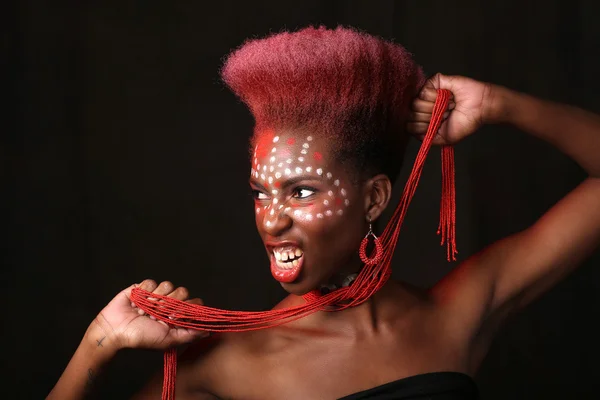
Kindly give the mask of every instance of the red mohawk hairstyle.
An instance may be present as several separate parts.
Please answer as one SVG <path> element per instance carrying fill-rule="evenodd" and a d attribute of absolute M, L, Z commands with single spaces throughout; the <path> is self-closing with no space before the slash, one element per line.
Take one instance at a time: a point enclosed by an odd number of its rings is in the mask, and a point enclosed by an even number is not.
<path fill-rule="evenodd" d="M 351 28 L 338 27 L 334 29 L 308 27 L 296 32 L 283 32 L 261 39 L 249 40 L 227 57 L 221 72 L 223 80 L 249 108 L 255 119 L 254 140 L 264 132 L 281 129 L 309 130 L 330 137 L 336 154 L 345 161 L 351 161 L 357 170 L 372 173 L 384 172 L 394 179 L 400 167 L 406 140 L 404 125 L 411 101 L 425 80 L 422 70 L 402 46 Z"/>

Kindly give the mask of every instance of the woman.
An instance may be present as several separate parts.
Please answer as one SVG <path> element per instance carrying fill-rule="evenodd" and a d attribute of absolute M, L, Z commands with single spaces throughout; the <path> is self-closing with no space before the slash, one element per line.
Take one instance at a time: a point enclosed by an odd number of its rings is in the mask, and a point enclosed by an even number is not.
<path fill-rule="evenodd" d="M 465 77 L 436 75 L 424 83 L 421 71 L 402 47 L 349 29 L 308 29 L 248 42 L 230 56 L 223 70 L 224 80 L 249 107 L 257 121 L 252 141 L 250 184 L 254 192 L 257 227 L 271 262 L 271 272 L 289 294 L 275 309 L 304 304 L 303 295 L 317 288 L 327 292 L 350 284 L 362 265 L 358 251 L 363 238 L 387 207 L 409 133 L 422 139 L 430 120 L 438 88 L 452 91 L 453 99 L 434 143 L 441 145 L 456 144 L 485 124 L 508 123 L 557 147 L 585 169 L 590 176 L 529 228 L 495 243 L 457 266 L 451 273 L 427 291 L 391 280 L 364 304 L 337 312 L 318 312 L 278 327 L 250 332 L 213 335 L 170 327 L 147 316 L 130 301 L 133 287 L 194 303 L 185 288 L 147 280 L 123 290 L 104 308 L 90 326 L 78 350 L 48 399 L 82 399 L 104 365 L 122 348 L 164 349 L 192 342 L 179 363 L 177 375 L 177 399 L 206 399 L 229 398 L 259 399 L 410 398 L 426 395 L 433 399 L 477 399 L 473 378 L 501 322 L 556 284 L 594 250 L 600 239 L 600 117 L 576 108 L 550 103 L 495 85 L 478 82 Z M 160 397 L 161 380 L 154 381 L 137 396 L 141 399 Z"/>

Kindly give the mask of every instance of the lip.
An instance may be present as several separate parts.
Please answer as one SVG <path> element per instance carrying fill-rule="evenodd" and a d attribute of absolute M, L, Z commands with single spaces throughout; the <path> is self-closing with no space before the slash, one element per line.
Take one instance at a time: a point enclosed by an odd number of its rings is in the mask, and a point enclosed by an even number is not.
<path fill-rule="evenodd" d="M 295 267 L 288 269 L 283 269 L 278 266 L 275 258 L 272 254 L 270 257 L 271 264 L 270 269 L 273 277 L 278 281 L 282 283 L 291 283 L 297 280 L 300 273 L 303 268 L 304 260 L 304 255 L 299 258 L 299 264 Z"/>
<path fill-rule="evenodd" d="M 293 241 L 286 240 L 284 241 L 266 241 L 264 244 L 267 249 L 271 254 L 275 248 L 288 247 L 296 247 L 300 248 L 299 244 L 297 242 Z"/>

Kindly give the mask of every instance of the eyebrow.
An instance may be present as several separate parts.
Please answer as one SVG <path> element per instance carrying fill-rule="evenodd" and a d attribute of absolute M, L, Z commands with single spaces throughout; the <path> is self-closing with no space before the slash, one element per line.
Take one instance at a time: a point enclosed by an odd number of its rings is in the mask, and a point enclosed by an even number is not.
<path fill-rule="evenodd" d="M 296 176 L 292 178 L 282 181 L 281 189 L 284 189 L 297 183 L 302 181 L 309 180 L 316 180 L 321 181 L 324 179 L 320 176 L 308 175 L 299 175 L 301 176 Z M 266 191 L 268 190 L 259 182 L 255 178 L 251 178 L 250 183 Z"/>

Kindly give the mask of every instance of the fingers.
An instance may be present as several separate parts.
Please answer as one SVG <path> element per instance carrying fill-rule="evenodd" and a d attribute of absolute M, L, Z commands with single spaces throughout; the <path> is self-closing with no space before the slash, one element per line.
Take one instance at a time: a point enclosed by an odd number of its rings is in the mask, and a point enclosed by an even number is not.
<path fill-rule="evenodd" d="M 173 286 L 171 282 L 166 281 L 160 283 L 162 284 L 158 284 L 153 279 L 147 279 L 143 281 L 138 285 L 133 285 L 150 293 L 155 293 L 161 295 L 165 295 L 171 292 Z M 145 315 L 145 313 L 142 309 L 138 309 L 137 311 L 139 315 Z M 149 300 L 157 300 L 157 298 L 148 297 Z M 131 305 L 132 307 L 136 308 L 136 304 L 132 302 Z"/>
<path fill-rule="evenodd" d="M 431 114 L 433 112 L 435 100 L 435 96 L 432 101 L 423 99 L 419 97 L 414 100 L 412 104 L 412 110 L 415 112 Z M 451 111 L 455 108 L 456 104 L 451 100 L 448 104 L 447 110 Z"/>
<path fill-rule="evenodd" d="M 435 101 L 437 97 L 438 90 L 434 84 L 426 84 L 421 90 L 418 97 L 423 100 L 431 102 L 435 102 Z M 452 92 L 450 94 L 450 99 L 449 99 L 451 103 L 454 103 L 454 96 Z"/>
<path fill-rule="evenodd" d="M 434 102 L 421 99 L 422 98 L 417 98 L 413 101 L 412 106 L 412 110 L 416 112 L 423 113 L 431 114 L 433 112 L 434 106 Z"/>
<path fill-rule="evenodd" d="M 146 279 L 139 284 L 139 288 L 147 291 L 152 292 L 155 290 L 158 285 L 157 284 L 154 280 L 150 279 Z"/>
<path fill-rule="evenodd" d="M 175 288 L 173 284 L 169 281 L 162 281 L 152 292 L 152 293 L 164 296 L 166 296 L 173 292 Z"/>
<path fill-rule="evenodd" d="M 193 299 L 186 300 L 186 302 L 191 304 L 198 305 L 204 305 L 203 299 L 195 298 Z"/>
<path fill-rule="evenodd" d="M 432 113 L 414 112 L 410 114 L 410 116 L 409 120 L 412 122 L 424 122 L 429 123 L 430 119 L 431 121 Z"/>
<path fill-rule="evenodd" d="M 187 288 L 183 287 L 178 287 L 166 296 L 179 300 L 183 301 L 187 299 L 189 296 L 189 292 Z"/>
<path fill-rule="evenodd" d="M 429 124 L 432 116 L 432 114 L 424 113 L 414 112 L 410 114 L 409 119 L 408 119 L 410 123 L 420 123 L 420 122 L 424 123 Z M 446 111 L 443 115 L 443 120 L 446 120 L 449 116 L 450 115 L 450 111 Z"/>
<path fill-rule="evenodd" d="M 420 92 L 418 97 L 423 100 L 426 101 L 431 102 L 435 102 L 437 95 L 437 90 L 434 88 L 426 85 Z"/>
<path fill-rule="evenodd" d="M 164 281 L 158 284 L 153 280 L 149 279 L 142 282 L 139 287 L 152 293 L 157 295 L 164 296 L 182 301 L 187 300 L 189 296 L 189 292 L 187 288 L 183 287 L 176 287 L 171 281 Z M 201 299 L 194 299 L 188 301 L 189 303 L 202 305 L 203 303 Z M 138 314 L 143 315 L 145 314 L 143 310 L 138 309 Z M 158 300 L 158 298 L 148 297 L 149 300 Z M 132 301 L 131 306 L 135 308 L 135 305 Z M 150 316 L 154 321 L 156 317 Z"/>
<path fill-rule="evenodd" d="M 408 123 L 407 124 L 407 131 L 411 134 L 418 137 L 418 138 L 422 139 L 422 137 L 427 131 L 429 124 L 429 122 L 410 122 Z"/>

